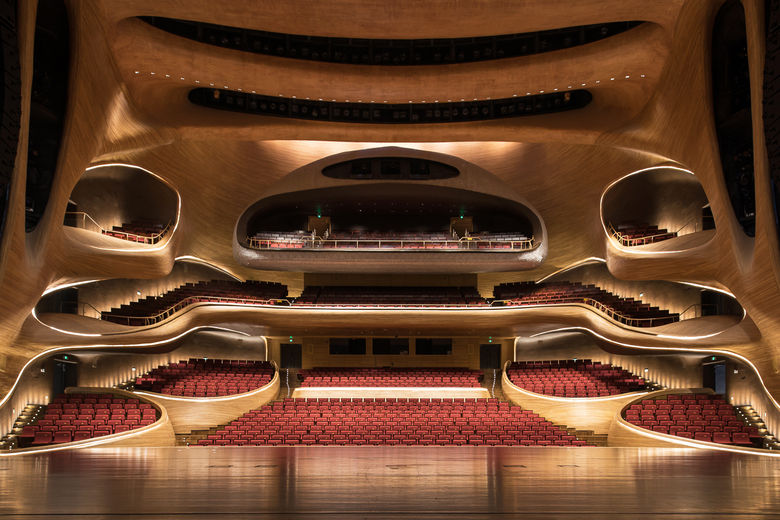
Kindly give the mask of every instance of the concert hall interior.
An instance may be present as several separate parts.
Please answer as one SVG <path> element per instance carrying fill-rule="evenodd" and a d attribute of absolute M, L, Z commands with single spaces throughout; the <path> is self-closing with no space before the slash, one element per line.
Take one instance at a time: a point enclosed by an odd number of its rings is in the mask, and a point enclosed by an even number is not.
<path fill-rule="evenodd" d="M 772 516 L 780 506 L 780 131 L 780 0 L 442 0 L 412 1 L 300 0 L 0 0 L 0 57 L 4 76 L 0 106 L 0 516 L 187 518 L 308 518 L 324 513 L 346 518 L 484 518 L 518 515 L 529 518 L 750 518 Z"/>

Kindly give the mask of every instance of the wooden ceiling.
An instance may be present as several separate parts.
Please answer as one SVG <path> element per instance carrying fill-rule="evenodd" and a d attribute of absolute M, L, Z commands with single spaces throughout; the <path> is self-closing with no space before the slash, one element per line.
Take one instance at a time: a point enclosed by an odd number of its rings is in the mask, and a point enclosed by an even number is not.
<path fill-rule="evenodd" d="M 714 342 L 720 347 L 752 360 L 773 395 L 780 395 L 780 260 L 769 189 L 756 190 L 756 238 L 746 237 L 734 217 L 722 175 L 712 115 L 710 31 L 720 0 L 509 0 L 390 2 L 375 0 L 286 1 L 222 0 L 96 0 L 68 2 L 72 47 L 68 113 L 59 163 L 46 213 L 34 233 L 24 234 L 24 217 L 27 128 L 23 125 L 0 261 L 0 396 L 5 394 L 30 356 L 59 345 L 101 343 L 106 338 L 68 335 L 44 327 L 30 316 L 43 291 L 56 284 L 106 278 L 155 278 L 168 274 L 176 257 L 195 256 L 249 278 L 301 284 L 302 273 L 252 271 L 237 264 L 233 257 L 233 231 L 240 215 L 295 170 L 333 154 L 396 144 L 410 149 L 449 155 L 486 171 L 528 201 L 544 220 L 548 236 L 546 261 L 534 271 L 480 275 L 480 284 L 536 279 L 589 257 L 605 258 L 612 274 L 624 279 L 690 281 L 728 289 L 744 307 L 748 315 Z M 175 37 L 133 18 L 141 15 L 173 17 L 282 33 L 341 37 L 426 38 L 485 36 L 623 20 L 652 22 L 587 46 L 531 56 L 443 66 L 383 67 L 321 63 L 242 53 Z M 595 97 L 589 107 L 565 113 L 481 122 L 428 125 L 374 125 L 301 121 L 215 111 L 188 103 L 189 89 L 211 85 L 265 94 L 367 102 L 397 102 L 496 98 L 586 87 Z M 658 251 L 640 255 L 620 250 L 606 237 L 599 214 L 601 195 L 608 185 L 634 170 L 661 165 L 676 165 L 694 171 L 709 199 L 717 228 L 713 239 L 680 252 Z M 107 250 L 100 242 L 61 225 L 70 193 L 87 166 L 114 162 L 133 164 L 158 174 L 182 196 L 179 226 L 169 241 L 157 250 Z M 770 186 L 761 116 L 764 43 L 763 0 L 744 0 L 748 30 L 754 129 L 756 186 Z M 19 2 L 19 26 L 23 92 L 22 121 L 29 117 L 35 2 Z M 552 326 L 604 327 L 578 312 L 543 319 Z M 501 330 L 513 335 L 527 329 L 529 317 L 501 317 Z M 660 344 L 637 332 L 614 333 L 629 344 Z M 453 319 L 430 316 L 429 330 L 454 325 Z M 702 349 L 713 340 L 672 340 L 673 344 Z M 145 333 L 129 333 L 119 342 L 138 343 Z M 168 334 L 180 334 L 188 325 L 183 321 Z M 349 314 L 339 315 L 342 328 L 349 327 Z M 259 321 L 268 317 L 248 315 L 239 319 Z"/>

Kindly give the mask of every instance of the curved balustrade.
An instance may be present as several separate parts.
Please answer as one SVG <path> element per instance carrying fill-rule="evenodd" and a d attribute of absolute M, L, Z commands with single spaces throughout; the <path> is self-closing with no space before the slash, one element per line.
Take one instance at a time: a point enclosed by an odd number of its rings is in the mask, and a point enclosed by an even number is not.
<path fill-rule="evenodd" d="M 575 303 L 588 305 L 594 307 L 612 319 L 623 324 L 634 327 L 653 327 L 672 323 L 680 320 L 680 316 L 658 308 L 630 298 L 622 298 L 592 285 L 582 285 L 578 283 L 563 282 L 556 284 L 535 284 L 531 282 L 524 282 L 517 284 L 501 284 L 494 288 L 495 300 L 492 305 L 524 306 L 531 305 L 569 304 Z M 611 304 L 605 303 L 611 300 Z"/>
<path fill-rule="evenodd" d="M 113 229 L 111 230 L 105 229 L 92 218 L 88 213 L 77 211 L 75 212 L 65 212 L 65 225 L 94 231 L 104 235 L 125 240 L 132 242 L 147 244 L 155 244 L 161 241 L 171 229 L 171 221 L 167 224 L 158 232 L 154 232 L 150 234 L 139 234 L 128 231 Z"/>
<path fill-rule="evenodd" d="M 148 316 L 136 316 L 122 315 L 107 311 L 101 311 L 101 319 L 130 326 L 146 326 L 158 323 L 168 318 L 177 312 L 193 304 L 200 303 L 236 304 L 247 305 L 289 305 L 289 301 L 285 299 L 257 299 L 213 296 L 205 295 L 200 296 L 189 296 L 160 312 L 154 315 Z"/>

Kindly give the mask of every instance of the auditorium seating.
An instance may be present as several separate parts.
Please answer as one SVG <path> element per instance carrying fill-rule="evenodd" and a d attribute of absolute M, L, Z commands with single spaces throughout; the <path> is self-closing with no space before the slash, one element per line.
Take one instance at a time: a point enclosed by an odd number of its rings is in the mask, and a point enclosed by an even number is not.
<path fill-rule="evenodd" d="M 279 283 L 249 280 L 245 282 L 222 280 L 213 280 L 185 284 L 160 296 L 150 296 L 101 313 L 101 319 L 123 324 L 137 326 L 154 324 L 165 319 L 174 313 L 193 303 L 213 302 L 239 304 L 269 303 L 273 300 L 287 298 L 287 287 Z"/>
<path fill-rule="evenodd" d="M 102 233 L 106 235 L 134 242 L 152 244 L 158 242 L 164 235 L 168 227 L 158 223 L 136 220 L 129 223 L 123 223 L 122 226 L 113 226 L 111 230 L 103 230 Z"/>
<path fill-rule="evenodd" d="M 632 298 L 625 298 L 617 296 L 592 284 L 584 285 L 578 282 L 563 282 L 549 283 L 522 282 L 514 283 L 503 283 L 494 287 L 494 295 L 496 300 L 502 300 L 511 305 L 530 305 L 576 303 L 583 303 L 594 306 L 607 313 L 614 319 L 630 326 L 639 327 L 658 326 L 679 321 L 679 315 Z"/>
<path fill-rule="evenodd" d="M 608 363 L 593 362 L 589 360 L 554 360 L 550 361 L 527 361 L 515 362 L 508 366 L 506 372 L 511 382 L 521 388 L 540 394 L 571 398 L 600 397 L 643 390 L 646 386 L 645 380 L 618 366 L 614 366 Z"/>
<path fill-rule="evenodd" d="M 484 306 L 488 303 L 481 297 L 475 287 L 410 287 L 388 286 L 305 286 L 301 296 L 295 300 L 294 305 L 363 306 Z"/>
<path fill-rule="evenodd" d="M 669 232 L 665 229 L 660 229 L 655 225 L 642 225 L 638 226 L 619 226 L 614 234 L 615 238 L 624 246 L 635 246 L 653 243 L 673 238 L 677 236 L 677 232 Z"/>
<path fill-rule="evenodd" d="M 132 430 L 153 424 L 159 417 L 159 413 L 151 404 L 141 402 L 137 399 L 120 397 L 109 393 L 102 394 L 74 393 L 60 395 L 45 407 L 39 419 L 32 424 L 25 426 L 19 437 L 21 447 L 42 446 L 83 440 Z"/>
<path fill-rule="evenodd" d="M 250 247 L 261 249 L 362 249 L 444 250 L 516 249 L 530 249 L 533 243 L 525 236 L 519 233 L 476 233 L 464 238 L 455 237 L 445 232 L 393 232 L 371 231 L 336 232 L 326 238 L 322 237 L 313 238 L 310 234 L 300 230 L 296 231 L 258 233 L 247 239 Z"/>
<path fill-rule="evenodd" d="M 644 400 L 627 407 L 624 418 L 627 422 L 658 433 L 668 434 L 689 439 L 748 447 L 761 447 L 762 438 L 757 428 L 749 426 L 738 416 L 735 407 L 726 402 L 722 395 L 710 394 L 672 394 Z"/>
<path fill-rule="evenodd" d="M 298 378 L 302 380 L 301 387 L 480 387 L 481 371 L 462 368 L 409 368 L 383 367 L 381 368 L 317 368 L 299 371 Z"/>
<path fill-rule="evenodd" d="M 209 446 L 252 445 L 444 445 L 563 446 L 583 446 L 587 444 L 531 411 L 493 399 L 338 399 L 286 399 L 247 413 L 199 441 L 199 445 Z"/>
<path fill-rule="evenodd" d="M 247 360 L 229 360 L 193 358 L 186 361 L 162 365 L 135 379 L 135 389 L 175 396 L 196 397 L 214 397 L 238 394 L 248 392 L 266 385 L 273 379 L 274 368 L 271 362 Z"/>

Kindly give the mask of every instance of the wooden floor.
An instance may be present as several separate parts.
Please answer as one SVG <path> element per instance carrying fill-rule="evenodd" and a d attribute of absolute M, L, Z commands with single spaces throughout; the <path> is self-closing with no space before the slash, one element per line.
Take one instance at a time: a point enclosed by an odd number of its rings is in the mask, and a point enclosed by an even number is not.
<path fill-rule="evenodd" d="M 423 519 L 497 518 L 596 519 L 639 518 L 643 519 L 780 518 L 780 463 L 772 458 L 688 449 L 633 448 L 333 447 L 284 448 L 275 447 L 191 448 L 140 448 L 90 449 L 0 459 L 0 518 L 177 519 L 244 518 Z"/>

